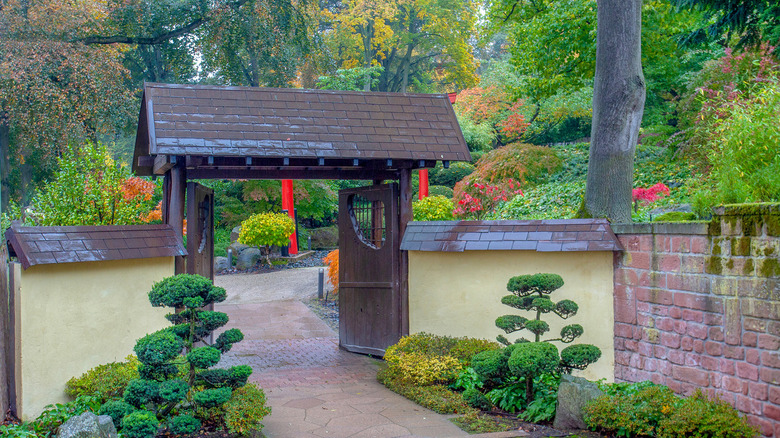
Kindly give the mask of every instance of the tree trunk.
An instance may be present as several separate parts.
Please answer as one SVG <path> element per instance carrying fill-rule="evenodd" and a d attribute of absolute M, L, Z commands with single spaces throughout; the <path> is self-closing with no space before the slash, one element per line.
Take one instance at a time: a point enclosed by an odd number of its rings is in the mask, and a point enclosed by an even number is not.
<path fill-rule="evenodd" d="M 645 83 L 641 65 L 641 0 L 598 0 L 597 49 L 594 85 L 592 130 L 589 162 L 583 215 L 590 217 L 605 217 L 614 222 L 631 222 L 631 194 L 633 179 L 633 163 L 645 98 Z"/>
<path fill-rule="evenodd" d="M 371 62 L 373 58 L 372 43 L 374 28 L 372 19 L 368 19 L 367 23 L 364 30 L 363 39 L 364 69 L 369 69 L 371 66 Z M 371 91 L 371 75 L 367 70 L 364 76 L 364 85 L 363 90 L 366 91 Z"/>
<path fill-rule="evenodd" d="M 10 131 L 7 118 L 0 114 L 0 212 L 6 212 L 10 194 L 9 190 L 10 166 Z"/>

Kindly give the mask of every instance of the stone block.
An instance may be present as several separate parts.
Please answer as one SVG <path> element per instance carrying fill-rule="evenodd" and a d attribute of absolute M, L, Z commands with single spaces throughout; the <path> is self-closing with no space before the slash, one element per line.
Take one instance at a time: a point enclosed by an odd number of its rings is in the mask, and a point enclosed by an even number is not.
<path fill-rule="evenodd" d="M 603 394 L 601 390 L 594 383 L 582 378 L 565 374 L 561 377 L 561 381 L 558 390 L 558 403 L 554 423 L 554 428 L 565 429 L 586 429 L 586 425 L 582 416 L 582 409 L 589 401 Z"/>

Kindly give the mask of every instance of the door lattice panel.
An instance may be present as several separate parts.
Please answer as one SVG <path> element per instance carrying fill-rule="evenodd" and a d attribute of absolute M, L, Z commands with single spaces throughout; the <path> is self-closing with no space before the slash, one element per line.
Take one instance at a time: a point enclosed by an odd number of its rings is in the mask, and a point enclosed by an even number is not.
<path fill-rule="evenodd" d="M 371 248 L 378 249 L 382 247 L 386 239 L 385 209 L 383 201 L 371 201 L 359 195 L 352 195 L 349 199 L 349 214 L 354 231 L 362 242 Z"/>

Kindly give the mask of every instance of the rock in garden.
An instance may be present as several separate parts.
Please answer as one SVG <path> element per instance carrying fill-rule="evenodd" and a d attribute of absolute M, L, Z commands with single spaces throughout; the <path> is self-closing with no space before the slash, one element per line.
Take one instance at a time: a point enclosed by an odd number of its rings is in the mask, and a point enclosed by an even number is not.
<path fill-rule="evenodd" d="M 59 438 L 116 438 L 118 435 L 113 423 L 111 417 L 106 415 L 98 416 L 91 412 L 88 412 L 71 418 L 66 422 L 60 426 L 57 436 Z"/>
<path fill-rule="evenodd" d="M 228 257 L 215 257 L 214 262 L 214 271 L 217 272 L 221 272 L 227 270 L 231 268 L 231 266 L 227 258 Z"/>
<path fill-rule="evenodd" d="M 603 394 L 596 384 L 583 378 L 564 374 L 561 379 L 558 391 L 558 403 L 554 423 L 554 427 L 558 429 L 586 429 L 586 425 L 583 419 L 582 410 L 587 402 Z"/>
<path fill-rule="evenodd" d="M 232 249 L 234 256 L 238 256 L 241 252 L 247 249 L 252 248 L 251 246 L 243 244 L 236 242 L 234 242 L 229 245 L 228 249 Z"/>
<path fill-rule="evenodd" d="M 236 269 L 241 270 L 246 270 L 251 268 L 255 266 L 255 265 L 262 256 L 262 254 L 260 250 L 256 248 L 247 248 L 240 252 L 237 259 L 236 265 Z"/>
<path fill-rule="evenodd" d="M 312 249 L 332 249 L 337 247 L 339 238 L 337 226 L 332 226 L 328 227 L 324 227 L 311 230 L 310 235 L 311 237 Z"/>
<path fill-rule="evenodd" d="M 232 242 L 236 242 L 238 239 L 240 233 L 241 227 L 240 225 L 233 228 L 230 235 L 230 241 Z"/>

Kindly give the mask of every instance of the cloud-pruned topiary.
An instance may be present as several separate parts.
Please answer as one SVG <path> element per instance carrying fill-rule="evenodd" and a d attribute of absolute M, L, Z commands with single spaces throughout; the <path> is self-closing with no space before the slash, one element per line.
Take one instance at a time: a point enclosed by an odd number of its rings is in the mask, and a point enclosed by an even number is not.
<path fill-rule="evenodd" d="M 507 334 L 526 329 L 534 335 L 533 341 L 523 338 L 519 339 L 513 344 L 503 335 L 498 336 L 498 341 L 508 346 L 506 366 L 511 374 L 525 380 L 526 384 L 526 399 L 529 403 L 534 398 L 533 381 L 536 376 L 557 371 L 569 373 L 574 369 L 583 369 L 600 358 L 601 352 L 598 347 L 588 344 L 570 345 L 559 352 L 557 347 L 551 341 L 570 343 L 583 334 L 584 330 L 580 324 L 571 324 L 562 328 L 558 338 L 542 340 L 542 336 L 550 330 L 549 324 L 541 319 L 541 315 L 552 313 L 563 319 L 576 315 L 579 309 L 577 304 L 571 300 L 552 301 L 548 296 L 564 285 L 561 275 L 547 273 L 513 276 L 508 282 L 507 290 L 513 294 L 504 296 L 501 300 L 502 304 L 520 310 L 533 312 L 531 318 L 519 315 L 504 315 L 497 318 L 495 324 Z M 494 368 L 501 366 L 493 364 Z"/>
<path fill-rule="evenodd" d="M 225 289 L 213 285 L 211 280 L 197 275 L 182 274 L 167 278 L 155 284 L 149 294 L 150 303 L 156 307 L 169 307 L 179 310 L 165 316 L 174 325 L 138 339 L 134 350 L 140 362 L 138 369 L 140 378 L 130 381 L 123 395 L 123 401 L 111 406 L 109 414 L 114 421 L 121 424 L 123 434 L 131 438 L 145 438 L 158 432 L 161 427 L 165 427 L 174 435 L 192 434 L 200 430 L 201 422 L 193 416 L 197 408 L 214 408 L 222 406 L 231 399 L 232 391 L 245 385 L 252 369 L 245 365 L 235 366 L 228 369 L 210 369 L 220 361 L 221 354 L 229 351 L 233 344 L 244 339 L 239 329 L 231 329 L 224 332 L 209 346 L 209 340 L 213 331 L 225 325 L 229 318 L 223 313 L 202 309 L 208 306 L 226 300 Z"/>

